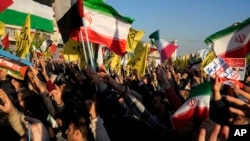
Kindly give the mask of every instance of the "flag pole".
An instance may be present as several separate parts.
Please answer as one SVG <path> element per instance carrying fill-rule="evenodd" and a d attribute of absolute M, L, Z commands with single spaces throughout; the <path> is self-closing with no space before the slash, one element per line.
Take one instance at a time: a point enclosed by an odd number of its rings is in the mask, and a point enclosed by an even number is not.
<path fill-rule="evenodd" d="M 91 65 L 93 70 L 96 71 L 95 67 L 93 63 L 93 56 L 92 52 L 90 48 L 90 42 L 89 44 L 88 34 L 86 29 L 84 17 L 82 17 L 83 24 L 84 28 L 85 34 L 86 39 L 89 52 Z M 97 92 L 99 91 L 98 87 L 99 86 L 95 85 L 95 88 Z"/>
<path fill-rule="evenodd" d="M 88 65 L 88 61 L 86 51 L 85 45 L 83 39 L 82 31 L 80 29 L 80 33 L 82 45 L 85 59 L 85 60 Z"/>
<path fill-rule="evenodd" d="M 84 17 L 82 17 L 82 18 L 84 29 L 86 39 L 89 52 L 90 58 L 90 62 L 93 69 L 95 70 L 95 67 L 93 63 L 93 56 L 92 52 L 90 48 L 90 45 L 87 31 L 86 29 Z"/>

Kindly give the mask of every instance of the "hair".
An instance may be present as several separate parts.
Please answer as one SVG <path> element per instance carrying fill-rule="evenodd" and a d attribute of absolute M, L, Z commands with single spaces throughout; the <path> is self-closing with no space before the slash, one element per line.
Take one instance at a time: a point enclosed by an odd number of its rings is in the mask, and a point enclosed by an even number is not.
<path fill-rule="evenodd" d="M 73 123 L 74 124 L 74 128 L 75 130 L 79 130 L 81 133 L 83 138 L 88 139 L 89 137 L 89 135 L 86 124 L 86 120 L 83 116 L 77 115 L 71 115 L 74 117 L 72 118 L 70 123 Z"/>
<path fill-rule="evenodd" d="M 91 141 L 94 138 L 92 133 L 89 127 L 90 122 L 89 118 L 89 114 L 86 106 L 82 101 L 75 97 L 75 98 L 68 99 L 65 103 L 64 111 L 62 117 L 62 119 L 64 122 L 63 128 L 66 130 L 71 123 L 74 124 L 74 128 L 80 130 L 81 133 L 83 138 L 87 138 L 86 139 Z"/>

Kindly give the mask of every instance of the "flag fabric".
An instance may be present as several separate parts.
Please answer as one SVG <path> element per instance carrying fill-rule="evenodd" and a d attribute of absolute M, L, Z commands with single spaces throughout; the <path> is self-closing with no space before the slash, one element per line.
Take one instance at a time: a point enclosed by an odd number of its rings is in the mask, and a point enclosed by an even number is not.
<path fill-rule="evenodd" d="M 72 62 L 79 61 L 80 61 L 80 69 L 85 69 L 85 68 L 87 65 L 87 61 L 89 62 L 90 61 L 89 58 L 88 54 L 90 53 L 86 50 L 86 54 L 87 56 L 85 60 L 85 56 L 85 55 L 83 51 L 82 43 L 77 41 L 75 41 L 71 39 L 69 39 L 67 43 L 65 45 L 63 49 L 62 56 L 63 56 L 62 58 L 66 61 Z M 85 45 L 86 47 L 86 42 Z M 87 58 L 88 60 L 86 61 Z"/>
<path fill-rule="evenodd" d="M 150 52 L 154 52 L 158 50 L 157 47 L 156 47 L 153 45 L 151 45 L 150 50 Z"/>
<path fill-rule="evenodd" d="M 126 48 L 126 52 L 130 52 L 133 53 L 137 45 L 137 44 L 142 38 L 145 34 L 146 33 L 142 30 L 136 30 L 132 28 L 129 29 L 129 30 L 127 42 Z"/>
<path fill-rule="evenodd" d="M 207 50 L 209 49 L 199 49 L 201 50 L 197 51 L 197 55 L 203 60 L 204 60 L 209 51 Z"/>
<path fill-rule="evenodd" d="M 105 72 L 105 67 L 103 63 L 103 54 L 104 56 L 103 49 L 105 47 L 99 46 L 98 51 L 97 61 L 98 69 L 99 72 Z"/>
<path fill-rule="evenodd" d="M 201 64 L 201 68 L 203 69 L 211 62 L 216 58 L 216 56 L 213 50 L 210 50 L 203 60 L 202 60 Z"/>
<path fill-rule="evenodd" d="M 7 68 L 7 74 L 15 78 L 22 80 L 24 80 L 26 72 L 29 67 L 33 65 L 32 63 L 26 60 L 20 58 L 12 54 L 2 50 L 0 50 L 0 70 L 6 70 Z"/>
<path fill-rule="evenodd" d="M 43 55 L 41 49 L 38 49 L 33 43 L 32 48 L 33 52 L 36 54 L 36 56 L 35 54 L 36 59 L 41 56 Z"/>
<path fill-rule="evenodd" d="M 0 22 L 0 36 L 5 35 L 5 24 L 2 22 Z"/>
<path fill-rule="evenodd" d="M 31 14 L 31 28 L 33 29 L 37 29 L 45 31 L 52 33 L 54 32 L 53 19 L 54 11 L 53 13 L 52 5 L 52 1 L 48 0 L 13 0 L 13 4 L 7 8 L 7 9 L 0 13 L 0 21 L 2 21 L 6 24 L 14 25 L 19 26 L 23 26 L 23 24 L 25 21 L 28 12 L 29 13 Z M 7 0 L 3 0 L 5 1 Z"/>
<path fill-rule="evenodd" d="M 126 50 L 126 46 L 129 30 L 133 21 L 133 19 L 122 15 L 118 12 L 112 7 L 101 0 L 84 0 L 84 13 L 85 25 L 87 32 L 89 41 L 95 43 L 100 44 L 107 47 L 108 48 L 112 51 L 121 56 L 125 55 Z M 80 40 L 81 38 L 80 34 L 82 33 L 83 35 L 83 40 L 87 41 L 86 40 L 85 31 L 83 27 L 82 27 L 80 32 L 76 32 L 77 34 L 71 36 L 75 40 Z"/>
<path fill-rule="evenodd" d="M 9 33 L 7 33 L 2 40 L 3 48 L 3 50 L 5 50 L 9 48 Z"/>
<path fill-rule="evenodd" d="M 0 7 L 0 12 L 2 12 L 3 11 L 11 5 L 13 4 L 13 0 L 0 0 L 0 4 L 1 2 Z"/>
<path fill-rule="evenodd" d="M 170 43 L 166 41 L 163 39 L 161 39 L 159 34 L 159 30 L 156 31 L 151 34 L 150 34 L 149 38 L 153 39 L 153 42 L 156 46 L 160 54 L 161 60 L 161 62 L 164 62 L 166 60 L 171 59 L 172 54 L 173 54 L 178 47 L 178 46 L 173 43 Z"/>
<path fill-rule="evenodd" d="M 57 51 L 57 47 L 55 43 L 52 43 L 50 47 L 49 46 L 49 51 L 50 51 L 52 55 L 56 53 Z"/>
<path fill-rule="evenodd" d="M 145 46 L 144 44 L 141 50 L 141 51 L 136 54 L 135 55 L 135 56 L 128 61 L 127 65 L 130 65 L 139 72 L 140 75 L 143 76 L 145 75 L 145 71 L 147 66 L 147 59 L 149 47 L 149 43 L 145 43 L 147 44 Z"/>
<path fill-rule="evenodd" d="M 16 42 L 16 48 L 17 48 L 16 52 L 16 56 L 20 57 L 21 58 L 25 59 L 25 57 L 29 52 L 31 45 L 32 39 L 30 31 L 30 14 L 28 14 L 25 22 L 21 30 L 21 34 L 19 36 L 17 41 Z"/>
<path fill-rule="evenodd" d="M 66 61 L 71 61 L 69 62 L 76 61 L 77 61 L 81 59 L 81 56 L 83 56 L 83 51 L 82 47 L 81 42 L 78 42 L 70 39 L 65 45 L 63 49 L 63 52 L 62 53 Z"/>
<path fill-rule="evenodd" d="M 52 45 L 53 41 L 51 40 L 44 40 L 41 45 L 40 48 L 42 52 L 48 51 L 46 50 Z"/>
<path fill-rule="evenodd" d="M 209 115 L 210 99 L 212 91 L 211 86 L 211 82 L 205 82 L 195 87 L 191 92 L 185 103 L 180 107 L 176 111 L 171 117 L 172 124 L 175 129 L 177 129 L 184 126 L 189 122 L 193 120 L 198 120 L 201 122 L 207 118 L 208 118 Z"/>
<path fill-rule="evenodd" d="M 69 40 L 71 32 L 75 31 L 80 30 L 80 27 L 83 26 L 82 17 L 80 17 L 83 16 L 82 6 L 83 8 L 82 1 L 78 0 L 55 0 L 54 6 L 55 18 L 64 43 L 67 43 L 68 39 Z"/>
<path fill-rule="evenodd" d="M 111 60 L 110 64 L 110 68 L 116 69 L 120 69 L 119 68 L 121 64 L 121 57 L 118 55 L 114 53 L 113 52 L 111 59 L 109 60 Z"/>
<path fill-rule="evenodd" d="M 210 46 L 211 46 L 217 56 L 219 56 L 223 58 L 240 58 L 246 56 L 246 54 L 250 53 L 250 17 L 242 22 L 237 23 L 229 27 L 215 33 L 211 35 L 205 39 L 205 43 Z"/>

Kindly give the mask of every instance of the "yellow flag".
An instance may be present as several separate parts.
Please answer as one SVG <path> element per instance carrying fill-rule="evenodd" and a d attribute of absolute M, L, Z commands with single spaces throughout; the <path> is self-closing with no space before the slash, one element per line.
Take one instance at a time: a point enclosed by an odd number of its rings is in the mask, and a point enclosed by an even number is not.
<path fill-rule="evenodd" d="M 114 53 L 113 52 L 113 57 L 111 58 L 110 67 L 114 69 L 119 69 L 119 68 L 121 64 L 121 57 L 118 55 Z"/>
<path fill-rule="evenodd" d="M 16 48 L 17 48 L 16 52 L 16 56 L 20 57 L 21 58 L 25 59 L 26 56 L 29 52 L 31 45 L 32 39 L 30 31 L 30 14 L 28 14 L 24 25 L 22 28 L 21 32 L 16 43 Z"/>
<path fill-rule="evenodd" d="M 85 58 L 83 50 L 82 43 L 71 39 L 69 39 L 69 40 L 65 45 L 62 53 L 65 61 L 73 62 L 78 61 L 80 61 L 80 66 L 78 66 L 82 69 L 84 69 L 85 68 L 87 64 Z M 87 48 L 85 49 L 88 61 L 89 62 L 90 62 L 89 57 L 89 53 L 87 49 Z M 87 46 L 85 42 L 85 46 L 86 48 Z"/>
<path fill-rule="evenodd" d="M 136 30 L 132 28 L 130 28 L 127 41 L 126 48 L 126 52 L 134 52 L 135 49 L 137 45 L 138 41 L 140 41 L 145 34 L 145 32 L 141 30 Z"/>
<path fill-rule="evenodd" d="M 213 50 L 210 50 L 209 52 L 204 59 L 201 64 L 201 67 L 202 69 L 216 58 L 216 56 Z"/>
<path fill-rule="evenodd" d="M 127 64 L 128 65 L 130 65 L 139 72 L 140 75 L 143 76 L 145 75 L 145 72 L 147 64 L 147 60 L 149 45 L 149 43 L 144 44 L 146 45 L 142 45 L 141 49 L 142 47 L 141 51 L 136 54 L 135 55 L 133 58 L 131 58 Z"/>
<path fill-rule="evenodd" d="M 2 22 L 0 22 L 0 36 L 5 35 L 5 24 Z"/>
<path fill-rule="evenodd" d="M 81 43 L 77 41 L 72 40 L 70 39 L 65 45 L 63 51 L 63 55 L 65 60 L 68 61 L 76 61 L 80 60 L 80 56 L 83 54 L 81 54 L 83 50 L 82 51 Z"/>
<path fill-rule="evenodd" d="M 50 51 L 46 50 L 47 51 L 43 52 L 43 56 L 47 59 L 51 59 L 52 57 L 52 55 Z"/>

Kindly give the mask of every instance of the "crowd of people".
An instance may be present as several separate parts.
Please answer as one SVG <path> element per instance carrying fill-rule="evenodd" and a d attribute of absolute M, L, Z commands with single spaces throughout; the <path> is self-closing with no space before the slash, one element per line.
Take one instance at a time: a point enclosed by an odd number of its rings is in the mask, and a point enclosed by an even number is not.
<path fill-rule="evenodd" d="M 250 119 L 250 76 L 246 75 L 243 88 L 240 88 L 236 85 L 232 87 L 222 83 L 219 78 L 211 79 L 199 68 L 193 69 L 189 65 L 185 69 L 181 69 L 177 66 L 166 65 L 150 66 L 145 75 L 141 76 L 137 70 L 122 70 L 127 73 L 117 73 L 115 69 L 111 68 L 106 72 L 99 72 L 88 66 L 84 69 L 79 69 L 78 63 L 67 63 L 58 61 L 48 60 L 41 56 L 37 60 L 33 60 L 33 66 L 30 66 L 23 81 L 8 75 L 6 70 L 0 70 L 0 141 L 23 141 L 27 140 L 40 141 L 135 141 L 143 140 L 154 141 L 179 141 L 184 140 L 188 141 L 223 140 L 232 140 L 230 129 L 237 125 L 249 125 Z M 212 88 L 209 116 L 205 121 L 199 122 L 195 118 L 180 129 L 175 129 L 171 122 L 171 116 L 187 99 L 191 91 L 198 85 L 209 80 L 212 84 Z M 249 68 L 246 72 L 250 74 Z"/>

